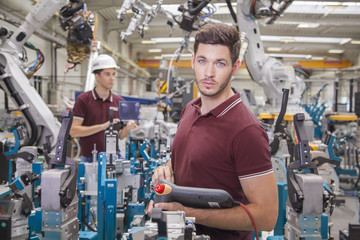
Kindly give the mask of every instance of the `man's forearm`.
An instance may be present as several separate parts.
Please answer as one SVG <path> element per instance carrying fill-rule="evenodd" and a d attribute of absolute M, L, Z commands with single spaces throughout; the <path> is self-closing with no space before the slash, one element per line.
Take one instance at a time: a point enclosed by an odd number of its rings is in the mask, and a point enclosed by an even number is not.
<path fill-rule="evenodd" d="M 128 136 L 129 133 L 131 129 L 133 129 L 137 128 L 137 125 L 134 120 L 129 120 L 124 127 L 124 128 L 119 131 L 119 138 L 122 139 L 123 139 Z"/>
<path fill-rule="evenodd" d="M 96 124 L 98 125 L 88 126 L 75 126 L 71 128 L 70 133 L 71 137 L 84 137 L 89 136 L 104 130 L 106 129 L 104 125 L 105 124 Z"/>
<path fill-rule="evenodd" d="M 121 140 L 127 137 L 129 133 L 130 130 L 125 127 L 119 131 L 119 137 Z"/>
<path fill-rule="evenodd" d="M 185 208 L 186 216 L 191 217 L 195 217 L 196 223 L 210 227 L 222 229 L 227 230 L 247 230 L 249 231 L 254 230 L 254 227 L 250 217 L 243 207 L 240 206 L 229 209 L 203 209 Z M 245 205 L 252 215 L 255 220 L 256 225 L 258 231 L 270 231 L 273 229 L 274 217 L 278 215 L 275 213 L 273 214 L 271 210 L 263 211 L 257 208 L 252 204 Z M 275 218 L 276 223 L 276 217 Z"/>

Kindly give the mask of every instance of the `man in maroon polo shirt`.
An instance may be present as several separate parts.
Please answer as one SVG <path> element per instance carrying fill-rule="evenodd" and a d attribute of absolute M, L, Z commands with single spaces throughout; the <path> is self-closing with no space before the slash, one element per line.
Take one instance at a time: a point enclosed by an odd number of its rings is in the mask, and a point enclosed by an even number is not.
<path fill-rule="evenodd" d="M 104 132 L 110 125 L 109 117 L 110 109 L 113 109 L 114 114 L 114 124 L 120 121 L 116 116 L 118 116 L 118 109 L 119 101 L 124 101 L 124 99 L 112 93 L 111 90 L 114 84 L 115 78 L 115 69 L 118 68 L 114 59 L 110 56 L 105 54 L 100 54 L 93 62 L 92 67 L 92 71 L 95 75 L 97 82 L 96 87 L 92 90 L 79 95 L 75 103 L 73 110 L 74 116 L 70 132 L 71 137 L 80 137 L 81 157 L 81 161 L 88 162 L 92 162 L 92 151 L 94 148 L 94 144 L 96 144 L 96 150 L 100 152 L 104 151 Z M 133 120 L 129 120 L 123 129 L 119 130 L 119 138 L 122 139 L 126 137 L 131 129 L 138 127 Z"/>
<path fill-rule="evenodd" d="M 239 56 L 240 44 L 239 32 L 232 26 L 218 24 L 208 24 L 201 28 L 195 36 L 194 53 L 192 60 L 192 68 L 194 69 L 196 82 L 201 94 L 200 98 L 193 100 L 183 109 L 175 138 L 173 142 L 171 159 L 167 166 L 156 168 L 153 177 L 153 184 L 164 178 L 181 186 L 223 189 L 230 193 L 234 199 L 244 204 L 253 216 L 258 231 L 271 231 L 274 227 L 277 219 L 278 209 L 278 200 L 276 180 L 272 168 L 267 135 L 256 118 L 241 101 L 241 96 L 231 86 L 231 79 L 237 72 L 240 66 Z M 167 210 L 181 210 L 189 217 L 195 217 L 197 226 L 196 233 L 209 235 L 211 240 L 252 239 L 252 231 L 254 227 L 248 214 L 241 206 L 230 209 L 197 209 L 184 206 L 176 202 L 170 203 L 158 203 L 154 206 Z M 151 203 L 148 211 L 152 210 Z"/>

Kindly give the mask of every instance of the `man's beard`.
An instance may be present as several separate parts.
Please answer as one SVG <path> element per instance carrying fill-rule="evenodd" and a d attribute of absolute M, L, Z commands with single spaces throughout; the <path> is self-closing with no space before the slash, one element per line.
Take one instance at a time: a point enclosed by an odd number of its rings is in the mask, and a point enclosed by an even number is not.
<path fill-rule="evenodd" d="M 209 94 L 201 90 L 201 88 L 199 86 L 198 81 L 196 81 L 196 85 L 197 85 L 200 92 L 203 96 L 209 97 L 213 97 L 218 95 L 227 87 L 230 82 L 232 75 L 231 77 L 231 73 L 229 77 L 228 75 L 227 81 L 223 83 L 219 86 L 219 88 L 215 93 Z"/>

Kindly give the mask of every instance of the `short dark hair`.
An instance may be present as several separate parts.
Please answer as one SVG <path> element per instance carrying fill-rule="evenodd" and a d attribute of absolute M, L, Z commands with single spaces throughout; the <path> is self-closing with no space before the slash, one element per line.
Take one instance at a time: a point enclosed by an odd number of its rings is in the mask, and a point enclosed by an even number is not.
<path fill-rule="evenodd" d="M 94 70 L 93 73 L 99 75 L 100 75 L 103 70 L 104 69 L 96 69 L 98 70 Z"/>
<path fill-rule="evenodd" d="M 206 44 L 223 45 L 228 47 L 230 51 L 230 55 L 233 65 L 237 61 L 239 57 L 241 43 L 239 31 L 234 27 L 226 24 L 220 23 L 208 23 L 199 29 L 195 36 L 194 51 L 195 55 L 197 52 L 199 43 Z"/>

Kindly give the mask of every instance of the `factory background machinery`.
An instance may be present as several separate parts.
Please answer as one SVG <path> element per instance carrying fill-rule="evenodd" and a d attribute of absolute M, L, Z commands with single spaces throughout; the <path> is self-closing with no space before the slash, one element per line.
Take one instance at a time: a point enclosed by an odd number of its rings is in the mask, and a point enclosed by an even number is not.
<path fill-rule="evenodd" d="M 240 91 L 244 102 L 258 118 L 268 133 L 273 165 L 279 188 L 279 215 L 277 225 L 272 233 L 263 233 L 263 239 L 358 239 L 359 210 L 355 207 L 360 203 L 357 189 L 359 182 L 359 144 L 358 117 L 360 113 L 359 75 L 360 67 L 360 4 L 356 1 L 239 0 L 235 1 L 188 0 L 180 1 L 142 0 L 105 1 L 85 0 L 0 0 L 0 179 L 1 235 L 9 239 L 210 239 L 206 236 L 198 236 L 190 218 L 181 213 L 156 210 L 151 218 L 145 214 L 148 202 L 160 193 L 150 187 L 152 171 L 158 166 L 166 164 L 171 155 L 171 144 L 182 109 L 187 102 L 199 96 L 190 64 L 194 32 L 204 24 L 220 21 L 237 26 L 242 38 L 241 58 L 242 66 L 231 84 Z M 95 163 L 78 163 L 79 144 L 68 136 L 72 119 L 72 107 L 78 94 L 94 87 L 94 79 L 89 67 L 92 59 L 102 52 L 114 56 L 119 67 L 113 92 L 126 99 L 126 108 L 135 109 L 130 115 L 122 116 L 124 120 L 137 120 L 139 127 L 131 132 L 126 140 L 118 142 L 112 125 L 105 135 L 106 152 L 93 151 Z M 214 193 L 195 189 L 184 189 L 173 186 L 174 191 L 169 198 L 189 194 L 186 204 L 203 204 L 192 199 L 196 191 L 204 198 Z M 340 214 L 351 204 L 346 217 Z"/>

